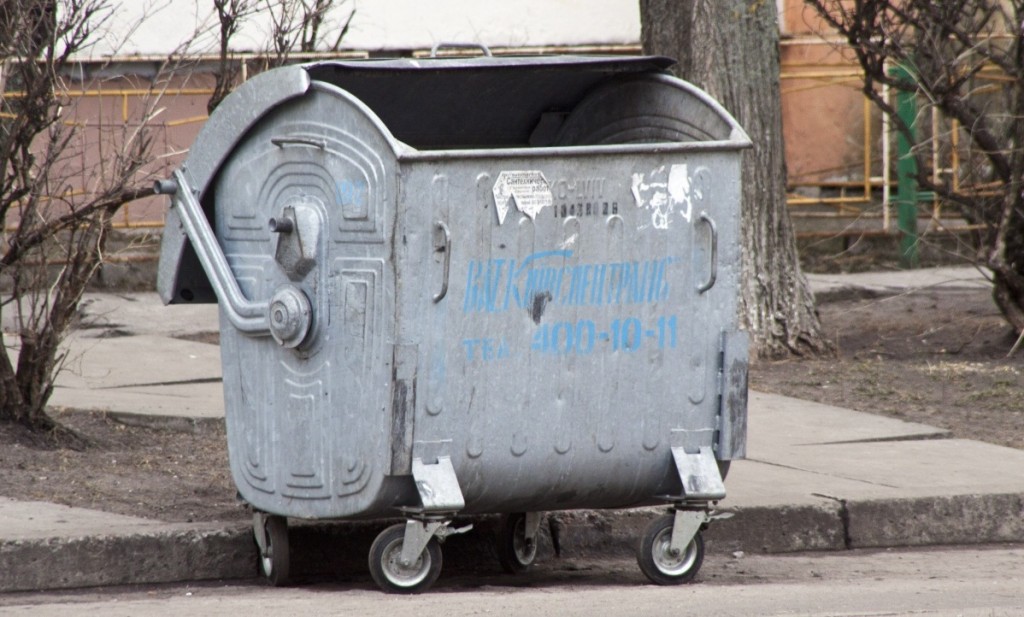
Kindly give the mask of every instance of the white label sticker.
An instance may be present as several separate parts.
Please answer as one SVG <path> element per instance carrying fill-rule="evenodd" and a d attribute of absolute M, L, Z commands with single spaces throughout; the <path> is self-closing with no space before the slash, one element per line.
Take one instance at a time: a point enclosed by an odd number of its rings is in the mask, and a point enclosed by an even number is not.
<path fill-rule="evenodd" d="M 552 206 L 554 201 L 552 191 L 542 171 L 504 171 L 500 173 L 493 187 L 493 192 L 500 225 L 503 223 L 510 208 L 508 201 L 512 200 L 519 211 L 534 220 L 543 208 Z"/>

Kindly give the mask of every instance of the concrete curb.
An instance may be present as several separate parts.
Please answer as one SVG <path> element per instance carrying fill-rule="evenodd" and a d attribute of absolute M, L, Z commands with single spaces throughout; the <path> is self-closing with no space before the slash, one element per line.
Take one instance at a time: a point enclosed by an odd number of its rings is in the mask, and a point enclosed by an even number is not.
<path fill-rule="evenodd" d="M 803 551 L 936 545 L 1024 542 L 1024 494 L 996 494 L 848 502 L 837 500 L 804 506 L 749 507 L 732 511 L 733 517 L 714 522 L 706 532 L 707 550 L 712 555 L 737 553 L 782 553 Z M 50 590 L 85 587 L 251 578 L 256 575 L 256 553 L 249 526 L 235 526 L 222 529 L 179 529 L 130 535 L 0 541 L 0 592 Z M 666 511 L 663 507 L 616 511 L 579 511 L 555 513 L 542 528 L 543 536 L 539 559 L 553 559 L 550 530 L 556 529 L 563 559 L 632 556 L 638 539 L 649 522 Z M 293 569 L 301 579 L 336 573 L 365 574 L 366 550 L 381 524 L 328 525 L 316 523 L 291 527 L 293 558 Z M 482 563 L 493 552 L 486 521 L 473 533 L 451 539 L 446 547 L 446 566 L 456 570 L 496 567 Z"/>
<path fill-rule="evenodd" d="M 1024 494 L 978 494 L 952 496 L 855 502 L 846 504 L 849 521 L 850 548 L 878 548 L 894 546 L 959 545 L 1024 541 Z"/>
<path fill-rule="evenodd" d="M 0 592 L 33 591 L 131 584 L 164 583 L 229 578 L 251 577 L 256 571 L 255 553 L 250 529 L 234 527 L 225 529 L 175 529 L 126 535 L 113 535 L 0 541 Z"/>

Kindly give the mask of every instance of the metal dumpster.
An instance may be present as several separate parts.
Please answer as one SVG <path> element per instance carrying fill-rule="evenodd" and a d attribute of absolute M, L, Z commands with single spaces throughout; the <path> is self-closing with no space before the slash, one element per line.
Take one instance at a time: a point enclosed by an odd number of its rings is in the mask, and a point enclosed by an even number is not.
<path fill-rule="evenodd" d="M 638 562 L 652 581 L 667 584 L 691 580 L 703 561 L 702 529 L 715 502 L 725 496 L 723 472 L 745 449 L 747 341 L 737 327 L 740 208 L 740 152 L 750 141 L 734 119 L 704 92 L 664 72 L 673 61 L 658 57 L 485 57 L 331 61 L 271 70 L 244 83 L 212 114 L 173 179 L 157 183 L 159 191 L 173 196 L 163 240 L 158 287 L 165 303 L 219 302 L 229 459 L 239 493 L 256 511 L 254 530 L 264 572 L 275 584 L 288 581 L 287 519 L 407 518 L 378 536 L 369 556 L 371 573 L 385 591 L 412 592 L 430 587 L 441 569 L 439 542 L 452 533 L 455 515 L 506 514 L 498 544 L 504 566 L 513 572 L 533 562 L 541 512 L 582 508 L 619 508 L 666 503 L 671 513 L 654 522 L 639 542 Z"/>

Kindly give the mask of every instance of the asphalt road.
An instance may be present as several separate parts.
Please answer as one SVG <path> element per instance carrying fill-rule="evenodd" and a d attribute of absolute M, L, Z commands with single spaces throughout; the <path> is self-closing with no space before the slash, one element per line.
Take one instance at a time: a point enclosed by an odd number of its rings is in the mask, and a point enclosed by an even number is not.
<path fill-rule="evenodd" d="M 998 617 L 1024 615 L 1024 545 L 1003 545 L 982 547 L 816 553 L 707 559 L 697 584 L 667 588 L 648 585 L 631 560 L 592 562 L 551 561 L 520 577 L 444 573 L 431 592 L 417 596 L 390 596 L 377 591 L 367 578 L 278 589 L 251 582 L 207 585 L 101 589 L 54 594 L 0 594 L 0 615 L 30 615 L 34 617 L 74 615 L 132 616 L 341 615 L 401 617 L 485 615 L 649 616 L 861 615 L 970 616 Z"/>

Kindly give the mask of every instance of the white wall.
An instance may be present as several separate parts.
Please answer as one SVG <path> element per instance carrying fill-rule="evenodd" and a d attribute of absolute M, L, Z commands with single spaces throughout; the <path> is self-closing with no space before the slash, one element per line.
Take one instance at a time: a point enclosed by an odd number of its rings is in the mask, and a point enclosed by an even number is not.
<path fill-rule="evenodd" d="M 342 47 L 363 50 L 429 48 L 437 42 L 468 42 L 499 46 L 607 44 L 630 44 L 639 41 L 640 26 L 638 0 L 347 0 L 335 14 L 340 20 L 355 6 L 356 16 Z M 214 52 L 215 39 L 210 28 L 216 23 L 211 0 L 114 0 L 118 7 L 102 41 L 88 52 L 90 56 L 167 54 L 196 32 L 204 30 L 208 33 L 192 46 L 191 52 Z M 250 21 L 235 40 L 235 51 L 256 51 L 266 48 L 267 20 Z M 265 0 L 255 0 L 261 7 Z"/>

